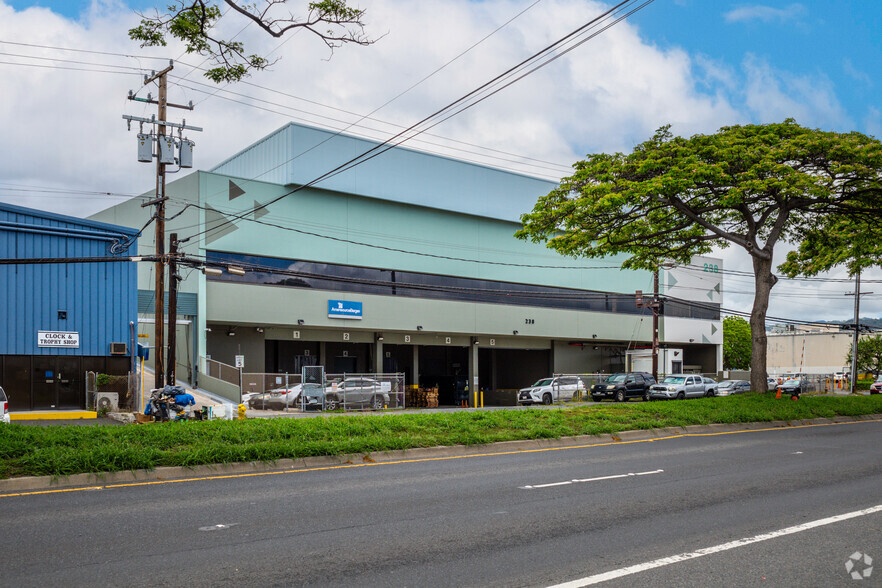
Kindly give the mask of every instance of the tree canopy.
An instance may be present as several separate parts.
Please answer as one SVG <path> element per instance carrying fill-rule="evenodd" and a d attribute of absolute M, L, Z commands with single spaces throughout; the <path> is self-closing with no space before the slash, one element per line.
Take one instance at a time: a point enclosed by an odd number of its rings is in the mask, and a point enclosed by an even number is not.
<path fill-rule="evenodd" d="M 221 11 L 220 4 L 255 23 L 264 31 L 274 37 L 280 37 L 292 29 L 305 29 L 318 36 L 331 51 L 345 44 L 369 45 L 375 42 L 364 34 L 364 10 L 350 7 L 345 0 L 320 0 L 308 3 L 306 16 L 300 19 L 289 12 L 282 13 L 286 0 L 264 0 L 250 4 L 235 0 L 186 0 L 175 0 L 167 6 L 164 12 L 157 10 L 151 15 L 141 14 L 140 25 L 129 30 L 129 37 L 145 46 L 166 46 L 168 36 L 184 42 L 187 53 L 209 56 L 214 65 L 204 75 L 216 83 L 238 81 L 252 69 L 261 70 L 274 63 L 256 54 L 247 54 L 244 44 L 233 37 L 224 39 L 215 32 L 215 24 L 225 13 Z"/>
<path fill-rule="evenodd" d="M 752 337 L 752 386 L 764 390 L 766 374 L 766 344 L 765 321 L 771 289 L 778 280 L 773 272 L 773 253 L 778 242 L 808 243 L 807 247 L 823 247 L 819 240 L 830 232 L 824 230 L 846 220 L 862 223 L 873 238 L 882 240 L 882 203 L 880 178 L 882 143 L 859 133 L 837 133 L 805 128 L 789 118 L 782 123 L 722 127 L 716 134 L 674 137 L 666 125 L 628 154 L 593 154 L 574 164 L 575 174 L 561 180 L 559 187 L 538 200 L 532 212 L 522 215 L 523 227 L 516 236 L 541 242 L 563 254 L 594 258 L 626 253 L 622 267 L 655 270 L 666 260 L 688 265 L 693 257 L 736 244 L 750 255 L 754 265 L 755 297 L 750 321 Z M 797 274 L 807 270 L 804 260 L 794 259 L 791 270 Z"/>
<path fill-rule="evenodd" d="M 728 316 L 723 319 L 723 370 L 750 370 L 751 350 L 751 334 L 749 322 L 739 316 Z"/>
<path fill-rule="evenodd" d="M 878 377 L 882 372 L 882 336 L 878 335 L 874 336 L 859 338 L 857 348 L 857 373 L 871 373 Z M 850 346 L 846 359 L 846 363 L 851 364 L 852 360 L 853 346 Z"/>

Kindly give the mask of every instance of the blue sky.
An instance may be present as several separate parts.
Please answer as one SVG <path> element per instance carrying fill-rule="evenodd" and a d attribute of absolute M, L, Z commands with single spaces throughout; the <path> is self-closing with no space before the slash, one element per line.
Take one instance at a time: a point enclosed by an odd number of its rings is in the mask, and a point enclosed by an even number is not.
<path fill-rule="evenodd" d="M 805 77 L 817 81 L 829 80 L 838 99 L 852 118 L 856 129 L 867 132 L 866 118 L 870 108 L 881 109 L 878 84 L 882 81 L 882 1 L 825 0 L 743 3 L 700 0 L 657 1 L 634 18 L 646 40 L 664 48 L 682 47 L 694 55 L 703 55 L 740 73 L 747 56 L 766 62 L 777 71 L 797 77 Z"/>

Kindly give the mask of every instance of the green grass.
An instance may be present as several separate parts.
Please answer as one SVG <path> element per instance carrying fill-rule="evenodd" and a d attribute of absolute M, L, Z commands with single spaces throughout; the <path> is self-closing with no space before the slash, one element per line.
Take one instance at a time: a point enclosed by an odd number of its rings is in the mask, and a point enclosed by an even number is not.
<path fill-rule="evenodd" d="M 357 453 L 447 445 L 472 445 L 513 440 L 558 438 L 564 436 L 611 433 L 632 430 L 716 423 L 786 421 L 843 415 L 882 414 L 882 395 L 841 397 L 805 396 L 796 403 L 788 398 L 777 400 L 770 394 L 747 394 L 729 397 L 696 399 L 686 401 L 609 403 L 551 410 L 487 411 L 426 414 L 352 415 L 299 419 L 152 423 L 145 425 L 80 427 L 74 426 L 33 427 L 15 424 L 0 427 L 0 478 L 37 475 L 66 475 L 156 468 L 162 466 L 188 466 Z"/>

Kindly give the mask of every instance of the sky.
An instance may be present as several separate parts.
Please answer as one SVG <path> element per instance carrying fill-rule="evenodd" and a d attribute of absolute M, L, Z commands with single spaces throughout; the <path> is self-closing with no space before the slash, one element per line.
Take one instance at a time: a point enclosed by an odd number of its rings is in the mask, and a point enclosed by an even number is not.
<path fill-rule="evenodd" d="M 3 130 L 4 157 L 0 159 L 0 201 L 82 217 L 152 188 L 155 166 L 136 162 L 136 124 L 129 132 L 122 114 L 149 117 L 156 107 L 125 99 L 130 89 L 143 96 L 154 89 L 140 87 L 145 74 L 174 62 L 169 101 L 195 104 L 195 111 L 171 110 L 171 117 L 205 129 L 188 137 L 195 141 L 195 167 L 206 170 L 292 120 L 383 140 L 473 90 L 612 6 L 595 0 L 362 0 L 353 4 L 366 10 L 367 33 L 377 41 L 368 47 L 347 46 L 330 53 L 316 36 L 303 32 L 274 40 L 232 12 L 219 20 L 219 31 L 244 42 L 250 51 L 278 60 L 268 71 L 256 72 L 245 83 L 216 86 L 201 76 L 202 56 L 186 54 L 175 42 L 164 48 L 140 48 L 125 32 L 140 20 L 136 12 L 165 6 L 163 0 L 0 0 L 0 126 Z M 553 180 L 569 175 L 573 163 L 590 153 L 628 151 L 666 123 L 677 136 L 713 132 L 725 125 L 778 122 L 791 117 L 804 126 L 833 131 L 857 131 L 882 138 L 882 101 L 876 84 L 882 83 L 882 2 L 839 0 L 741 2 L 696 0 L 657 0 L 540 70 L 405 145 Z M 769 316 L 806 320 L 841 320 L 853 317 L 853 288 L 842 269 L 815 280 L 781 280 L 773 290 Z M 719 252 L 724 268 L 724 307 L 749 312 L 753 293 L 750 257 L 732 246 Z M 861 316 L 882 317 L 882 270 L 865 272 L 861 310 Z M 295 13 L 307 2 L 287 0 Z M 776 251 L 776 261 L 784 260 L 787 244 Z"/>

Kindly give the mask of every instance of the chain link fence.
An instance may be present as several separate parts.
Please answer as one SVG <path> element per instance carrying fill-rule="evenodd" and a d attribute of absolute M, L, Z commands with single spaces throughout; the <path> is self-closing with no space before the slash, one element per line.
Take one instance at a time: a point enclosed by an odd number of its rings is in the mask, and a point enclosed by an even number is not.
<path fill-rule="evenodd" d="M 404 373 L 380 374 L 345 373 L 339 374 L 327 374 L 323 380 L 302 382 L 302 374 L 242 373 L 242 401 L 251 409 L 272 411 L 311 410 L 334 411 L 338 410 L 349 411 L 399 409 L 405 408 L 405 377 Z"/>
<path fill-rule="evenodd" d="M 131 372 L 125 375 L 116 376 L 90 371 L 85 373 L 86 393 L 86 410 L 106 410 L 110 412 L 138 410 L 138 392 L 139 382 L 137 374 Z"/>

